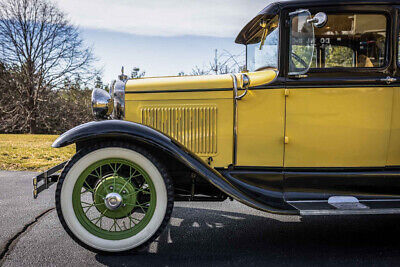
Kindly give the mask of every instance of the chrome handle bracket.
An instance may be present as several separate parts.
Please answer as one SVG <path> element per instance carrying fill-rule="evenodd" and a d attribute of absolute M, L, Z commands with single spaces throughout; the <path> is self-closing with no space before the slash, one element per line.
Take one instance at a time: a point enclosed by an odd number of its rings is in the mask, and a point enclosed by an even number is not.
<path fill-rule="evenodd" d="M 236 96 L 236 98 L 237 100 L 241 100 L 244 96 L 246 96 L 248 92 L 248 88 L 246 86 L 245 91 L 245 92 L 239 96 Z"/>
<path fill-rule="evenodd" d="M 384 82 L 389 85 L 389 84 L 393 83 L 397 81 L 397 79 L 389 76 L 388 76 L 385 78 L 380 79 L 381 82 Z"/>
<path fill-rule="evenodd" d="M 234 96 L 235 100 L 240 100 L 245 96 L 246 96 L 248 92 L 249 79 L 246 74 L 242 74 L 243 80 L 246 80 L 245 84 L 244 82 L 244 86 L 245 92 L 243 94 L 239 95 L 238 94 L 238 83 L 236 75 L 232 74 L 231 75 L 233 82 Z"/>

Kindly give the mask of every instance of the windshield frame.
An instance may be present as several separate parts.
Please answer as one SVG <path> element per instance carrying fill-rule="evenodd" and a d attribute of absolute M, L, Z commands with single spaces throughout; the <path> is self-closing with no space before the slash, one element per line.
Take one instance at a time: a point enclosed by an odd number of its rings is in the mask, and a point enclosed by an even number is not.
<path fill-rule="evenodd" d="M 285 28 L 280 25 L 282 25 L 281 16 L 280 14 L 275 14 L 277 15 L 267 17 L 263 17 L 259 19 L 258 25 L 259 25 L 260 25 L 262 21 L 266 21 L 266 27 L 268 30 L 268 26 L 272 23 L 278 23 L 277 27 L 276 27 L 265 36 L 264 40 L 260 40 L 257 42 L 255 41 L 256 37 L 260 34 L 262 35 L 263 30 L 265 29 L 260 26 L 257 27 L 259 27 L 258 33 L 256 34 L 246 43 L 245 48 L 246 70 L 249 71 L 248 66 L 249 68 L 249 47 L 247 46 L 257 44 L 259 47 L 261 42 L 266 40 L 269 35 L 274 33 L 274 30 L 278 29 L 278 32 L 277 57 L 276 55 L 277 61 L 276 68 L 279 72 L 281 64 L 281 49 L 282 33 L 282 29 Z M 253 70 L 251 71 L 260 71 L 268 67 L 268 65 L 266 65 Z"/>

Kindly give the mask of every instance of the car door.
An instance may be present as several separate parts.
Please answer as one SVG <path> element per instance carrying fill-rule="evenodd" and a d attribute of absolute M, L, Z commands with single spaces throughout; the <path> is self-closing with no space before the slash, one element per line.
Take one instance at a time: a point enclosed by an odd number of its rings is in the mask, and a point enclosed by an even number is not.
<path fill-rule="evenodd" d="M 388 151 L 388 155 L 387 164 L 391 169 L 399 169 L 400 165 L 400 40 L 400 30 L 399 32 L 400 24 L 399 18 L 395 23 L 396 35 L 396 40 L 395 44 L 397 48 L 397 54 L 395 51 L 395 56 L 394 65 L 396 65 L 396 71 L 394 77 L 393 84 L 393 105 L 391 129 L 390 138 L 390 143 Z M 400 8 L 397 8 L 397 13 L 400 13 Z"/>
<path fill-rule="evenodd" d="M 306 76 L 290 75 L 287 80 L 288 95 L 286 99 L 285 150 L 284 156 L 285 178 L 285 196 L 287 200 L 327 199 L 331 196 L 351 195 L 360 198 L 369 198 L 398 195 L 399 190 L 398 186 L 392 186 L 394 181 L 392 178 L 385 179 L 384 172 L 387 161 L 392 119 L 392 107 L 394 90 L 387 78 L 390 68 L 392 27 L 390 17 L 392 10 L 383 7 L 365 6 L 353 8 L 349 7 L 342 11 L 338 8 L 316 8 L 312 13 L 323 11 L 328 15 L 328 23 L 323 27 L 315 30 L 314 56 L 310 71 Z M 292 65 L 296 68 L 292 53 L 288 61 L 289 71 Z M 290 51 L 302 51 L 297 47 L 289 47 Z"/>
<path fill-rule="evenodd" d="M 273 81 L 266 79 L 271 71 L 278 73 L 279 65 L 279 45 L 280 33 L 282 29 L 279 25 L 281 24 L 279 15 L 277 15 L 265 20 L 265 27 L 259 29 L 258 33 L 250 40 L 246 47 L 247 62 L 247 66 L 250 72 L 246 74 L 249 78 L 251 87 L 245 97 L 237 101 L 237 120 L 235 124 L 237 128 L 237 154 L 233 165 L 243 167 L 254 170 L 256 168 L 265 167 L 282 168 L 284 148 L 283 142 L 285 107 L 284 82 L 284 78 L 280 73 Z M 266 35 L 263 41 L 262 35 Z M 251 86 L 254 84 L 258 86 Z"/>
<path fill-rule="evenodd" d="M 234 100 L 234 152 L 231 166 L 221 171 L 233 185 L 258 201 L 272 207 L 278 207 L 283 210 L 293 210 L 283 199 L 283 171 L 285 110 L 285 91 L 284 84 L 285 78 L 281 70 L 282 55 L 279 46 L 284 28 L 280 27 L 284 22 L 279 14 L 274 13 L 261 18 L 251 27 L 251 33 L 246 41 L 246 60 L 247 70 L 245 74 L 236 75 L 239 77 L 247 77 L 250 83 L 247 91 L 240 89 Z"/>
<path fill-rule="evenodd" d="M 284 146 L 283 139 L 285 118 L 285 91 L 282 84 L 279 85 L 279 81 L 276 81 L 275 83 L 251 90 L 242 100 L 238 101 L 238 112 L 237 125 L 238 129 L 237 152 L 237 166 L 256 167 L 283 167 L 283 162 Z"/>

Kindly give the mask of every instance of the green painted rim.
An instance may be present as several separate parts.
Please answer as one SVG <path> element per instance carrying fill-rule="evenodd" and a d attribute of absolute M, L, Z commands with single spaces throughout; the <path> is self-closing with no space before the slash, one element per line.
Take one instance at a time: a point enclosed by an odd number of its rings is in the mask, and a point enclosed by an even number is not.
<path fill-rule="evenodd" d="M 74 213 L 78 220 L 84 228 L 92 234 L 100 238 L 111 240 L 122 240 L 134 236 L 146 227 L 154 214 L 156 203 L 156 193 L 154 185 L 149 175 L 138 165 L 126 159 L 112 158 L 97 161 L 84 170 L 77 180 L 74 187 L 72 198 Z M 108 209 L 105 204 L 104 199 L 108 193 L 117 193 L 121 195 L 122 199 L 122 204 L 115 210 Z"/>
<path fill-rule="evenodd" d="M 122 206 L 115 210 L 109 210 L 106 206 L 103 198 L 109 193 L 114 192 L 119 192 L 123 200 L 123 204 L 136 203 L 137 201 L 137 195 L 135 187 L 124 178 L 120 176 L 116 176 L 112 175 L 111 177 L 105 178 L 98 182 L 94 190 L 94 205 L 97 210 L 106 217 L 109 218 L 121 219 L 130 215 L 134 209 L 134 205 L 126 205 Z"/>

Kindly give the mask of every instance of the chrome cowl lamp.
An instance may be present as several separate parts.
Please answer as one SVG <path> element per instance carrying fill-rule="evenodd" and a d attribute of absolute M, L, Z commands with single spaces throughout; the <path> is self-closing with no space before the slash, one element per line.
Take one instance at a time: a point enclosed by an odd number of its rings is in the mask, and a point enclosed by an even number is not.
<path fill-rule="evenodd" d="M 113 112 L 114 106 L 114 102 L 112 98 L 108 92 L 102 89 L 94 89 L 92 92 L 92 98 L 91 96 L 92 106 L 92 111 L 94 116 L 96 120 L 106 119 L 110 117 L 110 116 Z"/>
<path fill-rule="evenodd" d="M 112 114 L 113 119 L 124 119 L 125 115 L 125 88 L 126 80 L 118 80 L 113 83 L 112 90 L 112 96 L 114 101 L 114 105 L 113 116 Z"/>
<path fill-rule="evenodd" d="M 92 92 L 92 111 L 94 116 L 96 120 L 109 119 L 124 119 L 125 115 L 125 87 L 128 77 L 124 73 L 123 67 L 121 71 L 122 73 L 117 80 L 113 80 L 110 85 L 109 92 L 101 89 L 94 89 Z"/>

